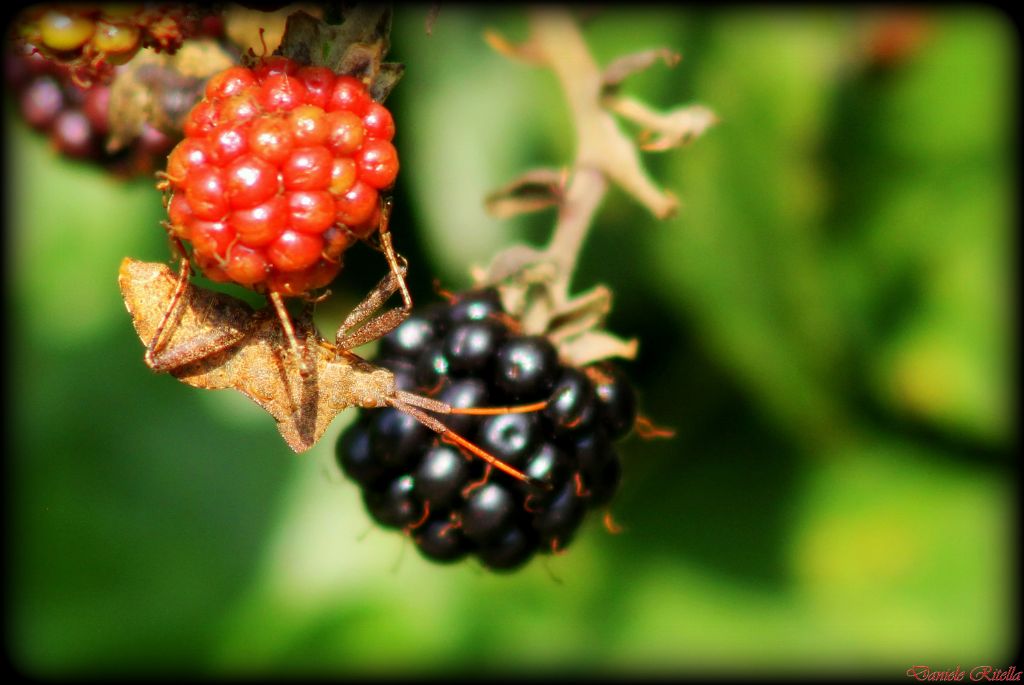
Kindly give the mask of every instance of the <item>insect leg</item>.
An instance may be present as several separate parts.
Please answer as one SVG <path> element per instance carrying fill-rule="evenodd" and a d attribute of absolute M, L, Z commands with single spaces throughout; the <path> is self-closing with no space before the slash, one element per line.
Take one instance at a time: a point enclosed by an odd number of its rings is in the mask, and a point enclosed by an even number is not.
<path fill-rule="evenodd" d="M 380 338 L 393 330 L 405 320 L 412 311 L 413 302 L 404 278 L 408 268 L 408 262 L 394 251 L 388 224 L 392 204 L 388 199 L 382 208 L 380 234 L 381 247 L 389 266 L 390 271 L 366 297 L 352 311 L 339 326 L 336 336 L 336 348 L 340 351 L 347 351 L 366 343 Z M 395 292 L 400 292 L 403 304 L 369 319 Z"/>
<path fill-rule="evenodd" d="M 176 314 L 182 300 L 182 295 L 188 283 L 191 271 L 190 263 L 187 256 L 182 256 L 180 264 L 178 277 L 174 290 L 167 307 L 164 312 L 146 349 L 144 361 L 153 371 L 160 372 L 169 370 L 175 367 L 174 355 L 161 354 L 162 339 L 173 314 Z"/>
<path fill-rule="evenodd" d="M 297 362 L 300 376 L 304 378 L 309 376 L 312 370 L 304 353 L 306 348 L 296 338 L 293 325 L 280 293 L 276 291 L 272 291 L 267 294 L 274 307 L 289 347 Z"/>

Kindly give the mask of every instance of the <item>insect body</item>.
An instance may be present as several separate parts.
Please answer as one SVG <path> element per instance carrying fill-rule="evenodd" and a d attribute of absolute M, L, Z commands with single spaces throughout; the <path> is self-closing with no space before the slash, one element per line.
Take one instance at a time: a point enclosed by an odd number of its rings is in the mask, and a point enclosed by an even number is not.
<path fill-rule="evenodd" d="M 276 312 L 269 307 L 257 311 L 236 297 L 200 288 L 174 274 L 167 265 L 125 258 L 120 269 L 119 284 L 139 337 L 149 344 L 145 360 L 153 371 L 170 373 L 186 384 L 205 389 L 236 388 L 271 414 L 287 444 L 296 452 L 306 451 L 317 442 L 335 416 L 349 407 L 376 408 L 391 406 L 410 415 L 446 439 L 520 480 L 531 480 L 451 430 L 430 413 L 498 414 L 537 411 L 541 404 L 512 407 L 455 409 L 440 401 L 399 390 L 391 371 L 374 366 L 349 350 L 387 332 L 405 318 L 406 307 L 393 309 L 373 318 L 373 314 L 394 290 L 403 288 L 404 265 L 388 275 L 344 321 L 333 344 L 323 338 L 316 329 L 307 310 L 294 320 L 291 334 L 283 329 Z M 290 334 L 304 342 L 306 362 L 305 371 L 287 357 Z M 174 300 L 173 311 L 167 307 Z"/>

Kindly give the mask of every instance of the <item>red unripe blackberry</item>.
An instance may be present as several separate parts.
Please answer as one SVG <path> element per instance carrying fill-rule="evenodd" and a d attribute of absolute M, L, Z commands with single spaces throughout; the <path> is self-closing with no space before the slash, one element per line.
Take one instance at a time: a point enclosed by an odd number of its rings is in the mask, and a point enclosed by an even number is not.
<path fill-rule="evenodd" d="M 263 111 L 255 94 L 250 91 L 246 91 L 226 98 L 217 115 L 217 124 L 240 124 L 255 118 Z"/>
<path fill-rule="evenodd" d="M 335 224 L 326 229 L 322 235 L 324 242 L 324 248 L 322 254 L 326 264 L 330 264 L 339 261 L 346 250 L 357 242 L 357 237 L 348 229 Z"/>
<path fill-rule="evenodd" d="M 257 290 L 295 296 L 326 285 L 341 268 L 343 252 L 357 240 L 367 238 L 379 227 L 379 194 L 393 185 L 399 166 L 396 150 L 388 139 L 393 132 L 393 119 L 385 107 L 373 101 L 365 84 L 352 76 L 337 76 L 323 67 L 304 67 L 285 57 L 271 56 L 252 68 L 234 66 L 210 78 L 203 98 L 186 116 L 185 138 L 168 157 L 165 187 L 171 194 L 168 209 L 174 233 L 192 241 L 194 261 L 202 271 L 212 264 L 229 280 Z M 204 225 L 193 231 L 190 223 L 215 222 L 217 232 Z"/>
<path fill-rule="evenodd" d="M 266 287 L 268 291 L 277 292 L 286 297 L 299 296 L 312 290 L 324 287 L 329 284 L 336 274 L 340 265 L 328 260 L 326 247 L 321 253 L 322 258 L 312 266 L 299 271 L 285 272 L 278 271 L 273 273 L 267 278 Z"/>
<path fill-rule="evenodd" d="M 231 278 L 226 273 L 219 265 L 215 257 L 209 257 L 199 256 L 196 261 L 206 277 L 214 282 L 223 283 L 231 282 Z"/>

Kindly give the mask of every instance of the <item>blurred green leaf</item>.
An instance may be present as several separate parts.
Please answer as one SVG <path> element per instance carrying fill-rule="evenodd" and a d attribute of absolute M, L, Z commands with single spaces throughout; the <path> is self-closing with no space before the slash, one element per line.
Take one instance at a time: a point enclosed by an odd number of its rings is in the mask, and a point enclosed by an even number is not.
<path fill-rule="evenodd" d="M 601 63 L 630 51 L 668 45 L 685 57 L 674 70 L 659 65 L 626 81 L 626 91 L 661 108 L 694 101 L 713 107 L 722 123 L 683 150 L 644 157 L 653 175 L 683 200 L 677 219 L 658 223 L 622 193 L 609 193 L 581 259 L 577 287 L 606 283 L 617 297 L 609 322 L 614 332 L 641 337 L 640 357 L 630 365 L 645 416 L 678 429 L 675 441 L 623 441 L 624 486 L 610 510 L 625 532 L 610 536 L 595 512 L 565 555 L 541 558 L 519 573 L 497 576 L 468 563 L 445 568 L 422 559 L 406 537 L 377 529 L 334 463 L 334 440 L 354 414 L 342 415 L 312 452 L 296 459 L 261 412 L 233 393 L 200 392 L 148 371 L 115 282 L 120 258 L 169 259 L 151 178 L 125 184 L 58 157 L 7 108 L 10 245 L 10 654 L 21 672 L 43 676 L 163 673 L 241 676 L 527 675 L 545 671 L 602 675 L 862 673 L 900 677 L 911 663 L 1008 665 L 1014 636 L 1011 457 L 1012 181 L 1010 158 L 1014 37 L 1002 16 L 985 9 L 929 9 L 930 37 L 901 64 L 875 69 L 861 59 L 865 15 L 858 10 L 680 10 L 615 7 L 588 14 L 586 32 Z M 426 7 L 397 12 L 391 57 L 409 67 L 391 99 L 403 167 L 396 190 L 395 239 L 425 304 L 431 279 L 464 284 L 469 268 L 513 240 L 547 238 L 552 212 L 511 223 L 485 217 L 483 195 L 529 168 L 567 163 L 575 140 L 553 75 L 500 58 L 480 38 L 487 26 L 519 39 L 526 31 L 523 9 L 475 10 L 442 6 L 431 36 L 425 33 Z M 379 254 L 354 252 L 317 319 L 331 329 L 384 271 Z"/>
<path fill-rule="evenodd" d="M 674 156 L 671 177 L 684 203 L 678 220 L 659 230 L 649 256 L 676 307 L 694 320 L 708 343 L 742 376 L 764 406 L 797 433 L 816 439 L 842 429 L 845 409 L 836 385 L 842 381 L 841 363 L 844 352 L 844 324 L 829 288 L 821 259 L 822 179 L 815 163 L 840 43 L 836 25 L 809 15 L 727 14 L 710 29 L 708 50 L 698 64 L 695 86 L 703 102 L 711 103 L 722 122 L 694 145 Z"/>

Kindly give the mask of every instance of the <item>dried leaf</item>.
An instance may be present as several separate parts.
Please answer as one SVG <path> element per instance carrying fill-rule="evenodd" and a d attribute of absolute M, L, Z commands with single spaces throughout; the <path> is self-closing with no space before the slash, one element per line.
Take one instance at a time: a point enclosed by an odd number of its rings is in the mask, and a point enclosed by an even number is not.
<path fill-rule="evenodd" d="M 561 342 L 558 346 L 560 356 L 569 363 L 575 366 L 582 366 L 606 359 L 614 358 L 635 359 L 638 347 L 638 341 L 634 338 L 626 340 L 605 331 L 594 330 L 586 332 L 574 338 Z"/>
<path fill-rule="evenodd" d="M 596 329 L 603 324 L 612 307 L 612 292 L 607 286 L 597 285 L 589 290 L 571 297 L 568 301 L 556 308 L 551 314 L 550 326 L 552 341 L 557 341 L 574 336 L 582 332 Z"/>
<path fill-rule="evenodd" d="M 510 183 L 488 194 L 485 200 L 485 209 L 493 216 L 500 218 L 508 218 L 524 213 L 536 211 L 559 205 L 564 197 L 564 189 L 567 178 L 567 170 L 535 169 L 525 173 Z"/>
<path fill-rule="evenodd" d="M 648 151 L 662 151 L 681 146 L 700 136 L 709 128 L 719 122 L 718 118 L 709 108 L 699 105 L 679 107 L 664 113 L 656 112 L 642 102 L 629 97 L 607 96 L 602 100 L 606 108 L 628 119 L 643 128 L 641 149 Z"/>
<path fill-rule="evenodd" d="M 603 88 L 607 90 L 617 88 L 628 76 L 647 69 L 657 61 L 660 60 L 670 67 L 677 65 L 681 59 L 680 55 L 666 48 L 656 48 L 624 56 L 615 60 L 606 67 L 602 74 L 602 80 Z"/>
<path fill-rule="evenodd" d="M 480 287 L 496 284 L 511 278 L 522 280 L 522 273 L 540 266 L 548 270 L 548 279 L 553 278 L 555 274 L 550 271 L 555 267 L 549 263 L 545 252 L 525 244 L 515 243 L 501 250 L 492 260 L 486 268 L 475 270 L 473 276 L 475 286 Z"/>
<path fill-rule="evenodd" d="M 329 24 L 301 10 L 289 15 L 280 45 L 275 52 L 304 64 L 327 67 L 336 73 L 354 76 L 368 84 L 375 100 L 383 101 L 403 74 L 404 66 L 397 63 L 386 63 L 382 61 L 390 48 L 389 37 L 391 28 L 392 12 L 386 5 L 355 5 L 345 16 L 341 25 Z"/>
<path fill-rule="evenodd" d="M 348 407 L 382 407 L 395 391 L 393 375 L 350 354 L 336 355 L 320 336 L 307 312 L 294 320 L 296 336 L 305 342 L 305 352 L 313 371 L 305 378 L 300 374 L 276 315 L 270 308 L 254 312 L 246 303 L 229 295 L 213 292 L 188 283 L 183 292 L 179 315 L 169 331 L 163 354 L 177 362 L 170 365 L 167 371 L 187 385 L 205 389 L 238 389 L 275 418 L 279 432 L 292 450 L 304 453 L 320 439 L 335 416 Z M 171 301 L 178 278 L 167 265 L 124 259 L 118 276 L 121 292 L 141 341 L 148 345 Z"/>

